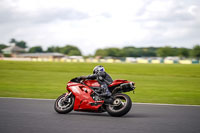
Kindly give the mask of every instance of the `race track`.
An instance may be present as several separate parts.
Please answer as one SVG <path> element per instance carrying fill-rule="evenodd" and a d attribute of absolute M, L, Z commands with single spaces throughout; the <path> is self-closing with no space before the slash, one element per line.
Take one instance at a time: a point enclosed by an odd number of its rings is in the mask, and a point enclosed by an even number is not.
<path fill-rule="evenodd" d="M 55 112 L 53 108 L 54 100 L 42 100 L 24 99 L 0 98 L 0 133 L 91 133 L 155 133 L 200 133 L 200 106 L 182 106 L 160 105 L 133 104 L 132 110 L 124 117 L 117 118 L 109 116 L 107 113 L 98 113 L 72 112 L 68 114 L 59 114 Z"/>

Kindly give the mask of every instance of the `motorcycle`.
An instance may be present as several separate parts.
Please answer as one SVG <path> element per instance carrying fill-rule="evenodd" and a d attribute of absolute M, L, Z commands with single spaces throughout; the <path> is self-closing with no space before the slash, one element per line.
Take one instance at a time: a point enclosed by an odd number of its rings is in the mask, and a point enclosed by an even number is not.
<path fill-rule="evenodd" d="M 135 87 L 135 83 L 130 81 L 124 80 L 114 80 L 113 83 L 108 86 L 109 90 L 112 94 L 112 100 L 108 99 L 105 97 L 101 97 L 100 94 L 102 93 L 102 89 L 99 84 L 97 80 L 83 80 L 78 78 L 74 78 L 67 83 L 67 87 L 65 88 L 69 91 L 68 92 L 63 94 L 56 99 L 54 106 L 55 111 L 61 114 L 65 114 L 71 112 L 72 110 L 76 111 L 97 112 L 101 113 L 102 112 L 108 112 L 108 114 L 115 117 L 119 117 L 124 115 L 128 113 L 130 110 L 132 106 L 132 102 L 129 96 L 122 93 L 125 92 L 134 91 Z"/>

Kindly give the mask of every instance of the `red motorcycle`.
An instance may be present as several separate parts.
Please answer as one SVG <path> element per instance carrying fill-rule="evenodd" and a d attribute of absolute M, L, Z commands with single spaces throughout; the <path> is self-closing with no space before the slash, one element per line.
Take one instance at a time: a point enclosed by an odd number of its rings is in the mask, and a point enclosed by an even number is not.
<path fill-rule="evenodd" d="M 109 85 L 109 89 L 112 94 L 112 102 L 106 101 L 109 99 L 99 96 L 100 95 L 102 91 L 100 85 L 97 80 L 82 80 L 78 78 L 75 78 L 68 82 L 66 89 L 69 91 L 67 93 L 63 94 L 56 99 L 54 106 L 55 111 L 62 114 L 68 113 L 73 110 L 76 111 L 97 112 L 105 112 L 107 111 L 109 115 L 117 117 L 122 116 L 128 113 L 130 110 L 132 106 L 132 102 L 129 96 L 121 93 L 124 92 L 134 91 L 135 87 L 135 83 L 125 80 L 114 80 L 112 84 Z"/>

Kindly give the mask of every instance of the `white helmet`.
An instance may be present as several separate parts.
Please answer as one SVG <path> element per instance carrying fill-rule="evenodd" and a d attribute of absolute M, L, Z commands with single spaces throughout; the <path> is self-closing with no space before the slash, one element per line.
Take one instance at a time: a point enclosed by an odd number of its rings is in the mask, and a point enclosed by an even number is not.
<path fill-rule="evenodd" d="M 105 72 L 105 70 L 103 66 L 100 65 L 96 66 L 93 70 L 93 74 L 97 74 L 99 72 Z"/>

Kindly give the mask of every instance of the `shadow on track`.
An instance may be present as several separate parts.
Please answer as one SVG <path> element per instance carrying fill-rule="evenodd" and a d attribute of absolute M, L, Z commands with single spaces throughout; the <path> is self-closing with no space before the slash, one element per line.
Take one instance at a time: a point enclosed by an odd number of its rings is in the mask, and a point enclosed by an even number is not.
<path fill-rule="evenodd" d="M 140 113 L 129 113 L 126 115 L 122 117 L 127 118 L 147 118 L 158 117 L 158 116 L 151 114 L 152 115 Z"/>
<path fill-rule="evenodd" d="M 102 113 L 88 112 L 90 113 L 86 112 L 70 112 L 72 113 L 65 114 L 63 115 L 76 116 L 87 116 L 102 117 L 113 117 L 108 114 L 109 113 L 104 112 L 106 113 Z M 124 119 L 129 118 L 146 118 L 159 117 L 154 115 L 150 115 L 139 113 L 129 113 L 124 116 L 120 117 L 114 117 L 117 118 L 126 118 Z"/>

